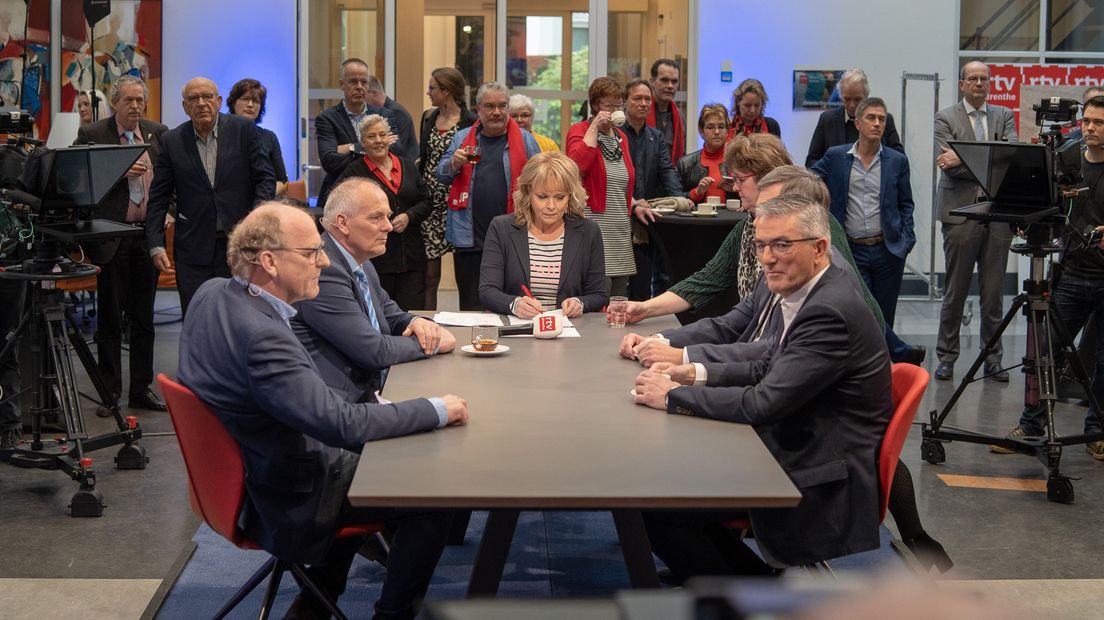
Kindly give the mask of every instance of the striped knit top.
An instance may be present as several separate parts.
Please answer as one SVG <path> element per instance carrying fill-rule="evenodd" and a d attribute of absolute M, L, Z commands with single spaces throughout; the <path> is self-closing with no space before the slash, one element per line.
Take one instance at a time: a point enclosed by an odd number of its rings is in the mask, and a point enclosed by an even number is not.
<path fill-rule="evenodd" d="M 599 135 L 606 175 L 606 204 L 604 213 L 596 213 L 585 207 L 585 216 L 596 223 L 600 229 L 605 253 L 605 274 L 608 278 L 635 274 L 636 269 L 632 246 L 631 229 L 631 221 L 626 201 L 628 180 L 628 173 L 624 161 L 619 157 L 612 159 L 606 156 L 606 152 L 621 154 L 619 136 Z"/>
<path fill-rule="evenodd" d="M 529 231 L 528 236 L 529 255 L 530 265 L 530 279 L 529 288 L 533 295 L 542 305 L 545 310 L 551 310 L 557 308 L 557 299 L 560 280 L 564 235 L 562 231 L 556 239 L 546 241 L 538 239 Z"/>

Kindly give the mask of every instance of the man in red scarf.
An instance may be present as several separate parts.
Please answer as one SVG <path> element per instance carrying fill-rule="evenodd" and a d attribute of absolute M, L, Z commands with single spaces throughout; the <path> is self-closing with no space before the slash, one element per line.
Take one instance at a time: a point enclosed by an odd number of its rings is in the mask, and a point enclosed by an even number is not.
<path fill-rule="evenodd" d="M 492 218 L 513 211 L 512 194 L 517 178 L 528 159 L 540 152 L 537 142 L 528 131 L 522 129 L 508 115 L 508 89 L 497 82 L 488 82 L 479 88 L 476 98 L 479 118 L 471 127 L 460 130 L 440 160 L 436 172 L 439 182 L 450 187 L 446 217 L 446 239 L 455 247 L 454 262 L 461 311 L 481 310 L 478 294 L 479 275 L 484 239 Z"/>
<path fill-rule="evenodd" d="M 662 132 L 672 157 L 672 164 L 676 165 L 678 161 L 685 153 L 685 144 L 686 140 L 683 120 L 674 100 L 680 80 L 680 72 L 677 62 L 671 59 L 660 58 L 653 63 L 650 70 L 651 78 L 650 82 L 654 95 L 653 101 L 647 120 L 647 125 L 656 128 Z"/>

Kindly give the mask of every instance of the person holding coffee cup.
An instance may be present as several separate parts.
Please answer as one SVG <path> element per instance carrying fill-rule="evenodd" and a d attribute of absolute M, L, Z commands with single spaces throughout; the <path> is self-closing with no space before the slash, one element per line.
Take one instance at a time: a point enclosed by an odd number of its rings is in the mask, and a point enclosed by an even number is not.
<path fill-rule="evenodd" d="M 699 115 L 699 132 L 704 141 L 704 148 L 688 154 L 679 160 L 677 167 L 683 190 L 694 203 L 719 202 L 739 196 L 733 191 L 733 178 L 729 176 L 724 163 L 724 152 L 729 126 L 727 111 L 723 105 L 712 103 L 703 106 Z"/>
<path fill-rule="evenodd" d="M 600 227 L 583 216 L 586 197 L 577 166 L 570 158 L 558 152 L 544 152 L 530 159 L 522 171 L 513 198 L 515 209 L 513 213 L 497 217 L 491 223 L 485 240 L 479 287 L 480 302 L 486 310 L 528 319 L 548 310 L 559 308 L 570 318 L 601 309 L 607 302 L 605 279 L 606 264 Z"/>
<path fill-rule="evenodd" d="M 587 197 L 583 210 L 586 216 L 597 224 L 602 233 L 608 294 L 623 295 L 627 293 L 629 277 L 636 273 L 633 251 L 630 218 L 634 215 L 643 223 L 648 224 L 657 217 L 650 207 L 633 202 L 635 171 L 626 134 L 614 123 L 614 113 L 621 112 L 618 118 L 624 119 L 624 89 L 618 81 L 609 77 L 600 77 L 593 81 L 588 90 L 588 102 L 594 116 L 571 126 L 565 144 L 565 152 L 578 166 Z"/>

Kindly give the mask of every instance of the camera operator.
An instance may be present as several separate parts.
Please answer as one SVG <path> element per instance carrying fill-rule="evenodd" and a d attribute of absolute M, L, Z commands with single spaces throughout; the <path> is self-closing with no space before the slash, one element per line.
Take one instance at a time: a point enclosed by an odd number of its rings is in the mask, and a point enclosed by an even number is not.
<path fill-rule="evenodd" d="M 1099 235 L 1104 232 L 1104 96 L 1095 96 L 1084 103 L 1082 133 L 1085 149 L 1082 154 L 1083 191 L 1075 200 L 1068 219 L 1069 229 L 1060 274 L 1050 297 L 1068 335 L 1075 336 L 1091 318 L 1095 331 L 1095 369 L 1092 375 L 1092 390 L 1098 400 L 1104 400 L 1104 330 L 1101 325 L 1101 316 L 1104 312 L 1104 242 Z M 1007 435 L 1011 438 L 1044 435 L 1045 409 L 1040 405 L 1026 407 L 1018 425 Z M 1086 452 L 1097 460 L 1104 461 L 1104 440 L 1086 444 Z M 1101 432 L 1100 424 L 1090 409 L 1085 420 L 1085 433 Z M 990 446 L 992 452 L 1007 453 L 1012 451 L 996 446 Z"/>
<path fill-rule="evenodd" d="M 19 398 L 17 394 L 20 389 L 19 354 L 17 346 L 7 356 L 0 360 L 0 451 L 5 453 L 13 449 L 22 435 L 22 424 L 20 415 Z M 0 346 L 1 350 L 7 343 L 6 338 L 10 332 L 16 328 L 21 318 L 26 287 L 24 282 L 19 280 L 0 279 Z M 19 263 L 15 256 L 10 257 L 0 257 L 0 268 Z M 2 212 L 0 216 L 7 223 L 7 219 L 12 217 L 9 212 Z"/>

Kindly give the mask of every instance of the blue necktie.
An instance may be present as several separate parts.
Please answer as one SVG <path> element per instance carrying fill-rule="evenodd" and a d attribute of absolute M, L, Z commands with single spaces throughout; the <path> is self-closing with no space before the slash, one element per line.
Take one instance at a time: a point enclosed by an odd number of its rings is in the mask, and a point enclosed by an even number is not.
<path fill-rule="evenodd" d="M 984 125 L 984 120 L 980 110 L 974 110 L 971 114 L 974 118 L 974 123 L 975 137 L 976 141 L 986 141 L 986 133 Z"/>
<path fill-rule="evenodd" d="M 128 177 L 129 197 L 130 201 L 136 204 L 141 205 L 144 195 L 144 182 L 143 177 Z M 136 144 L 136 139 L 133 131 L 127 130 L 123 133 L 129 144 Z"/>
<path fill-rule="evenodd" d="M 368 314 L 371 324 L 377 331 L 382 333 L 379 324 L 372 298 L 368 279 L 362 268 L 358 267 L 354 272 L 355 277 L 368 310 Z M 379 369 L 380 377 L 379 384 L 381 390 L 387 378 L 389 368 L 385 367 Z"/>
<path fill-rule="evenodd" d="M 380 329 L 378 320 L 371 296 L 368 278 L 362 268 L 357 268 L 354 272 L 355 276 L 368 310 L 368 316 L 374 328 L 379 332 Z"/>

